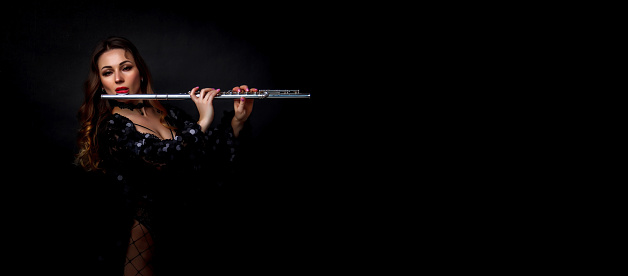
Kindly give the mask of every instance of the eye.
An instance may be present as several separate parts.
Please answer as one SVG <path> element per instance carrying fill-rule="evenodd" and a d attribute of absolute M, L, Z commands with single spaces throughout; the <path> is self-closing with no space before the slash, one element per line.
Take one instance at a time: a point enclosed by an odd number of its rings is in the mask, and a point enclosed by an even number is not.
<path fill-rule="evenodd" d="M 134 67 L 130 66 L 126 66 L 128 67 L 125 67 L 121 70 L 125 71 L 129 71 Z"/>
<path fill-rule="evenodd" d="M 101 74 L 105 77 L 106 77 L 112 74 L 112 72 L 110 71 L 106 71 Z"/>

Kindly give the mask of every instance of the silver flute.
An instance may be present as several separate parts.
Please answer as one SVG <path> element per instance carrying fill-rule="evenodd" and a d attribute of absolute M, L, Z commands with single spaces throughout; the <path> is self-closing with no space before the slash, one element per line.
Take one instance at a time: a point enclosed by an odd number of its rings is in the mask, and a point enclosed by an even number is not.
<path fill-rule="evenodd" d="M 230 91 L 222 92 L 216 95 L 214 99 L 238 99 L 242 97 L 249 99 L 310 99 L 310 93 L 300 93 L 299 90 L 259 90 L 256 92 L 237 92 L 229 90 Z M 102 94 L 100 98 L 105 99 L 130 100 L 182 100 L 191 99 L 189 93 L 171 94 L 120 94 L 114 95 L 106 94 Z M 200 98 L 200 90 L 196 92 L 196 96 Z"/>

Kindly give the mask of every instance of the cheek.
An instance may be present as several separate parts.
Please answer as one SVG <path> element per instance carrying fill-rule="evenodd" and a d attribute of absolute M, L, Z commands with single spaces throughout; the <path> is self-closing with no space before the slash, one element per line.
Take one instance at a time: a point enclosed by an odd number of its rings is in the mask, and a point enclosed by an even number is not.
<path fill-rule="evenodd" d="M 133 70 L 127 71 L 122 71 L 126 78 L 133 79 L 137 78 L 139 75 L 139 71 L 135 68 L 131 69 Z"/>
<path fill-rule="evenodd" d="M 118 88 L 114 85 L 116 85 L 114 81 L 111 81 L 111 78 L 104 78 L 100 77 L 100 82 L 101 80 L 102 87 L 104 87 L 107 94 L 116 94 L 114 89 Z"/>
<path fill-rule="evenodd" d="M 132 83 L 132 85 L 138 89 L 139 89 L 140 85 L 140 75 L 138 71 L 132 71 L 134 72 L 129 72 L 128 77 L 128 78 Z"/>

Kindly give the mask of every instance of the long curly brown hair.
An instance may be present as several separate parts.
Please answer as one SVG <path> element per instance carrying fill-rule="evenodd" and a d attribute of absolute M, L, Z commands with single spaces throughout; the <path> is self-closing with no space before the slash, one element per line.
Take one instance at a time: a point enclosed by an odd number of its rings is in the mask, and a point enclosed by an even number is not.
<path fill-rule="evenodd" d="M 112 107 L 108 100 L 101 100 L 100 94 L 104 94 L 101 89 L 102 85 L 98 68 L 98 59 L 104 53 L 112 49 L 123 49 L 132 55 L 140 74 L 141 83 L 140 86 L 140 93 L 145 94 L 154 94 L 152 87 L 152 80 L 151 75 L 147 66 L 136 47 L 127 39 L 120 37 L 109 37 L 96 45 L 92 54 L 90 68 L 88 77 L 84 84 L 84 93 L 85 99 L 78 112 L 78 119 L 80 123 L 80 127 L 77 138 L 78 148 L 78 152 L 75 156 L 75 164 L 80 166 L 88 171 L 102 170 L 99 166 L 100 162 L 98 151 L 98 129 L 101 124 L 112 112 Z M 157 101 L 145 101 L 146 107 L 153 107 L 161 111 L 161 116 L 160 121 L 165 127 L 172 128 L 164 122 L 166 112 L 163 106 Z"/>

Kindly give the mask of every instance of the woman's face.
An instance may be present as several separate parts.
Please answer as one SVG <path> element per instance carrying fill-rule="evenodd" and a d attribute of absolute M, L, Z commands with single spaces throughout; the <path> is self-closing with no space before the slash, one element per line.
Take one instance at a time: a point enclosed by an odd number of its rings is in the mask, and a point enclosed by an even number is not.
<path fill-rule="evenodd" d="M 123 49 L 113 49 L 103 53 L 98 60 L 98 67 L 100 71 L 100 80 L 107 94 L 140 94 L 140 75 L 132 55 Z"/>

